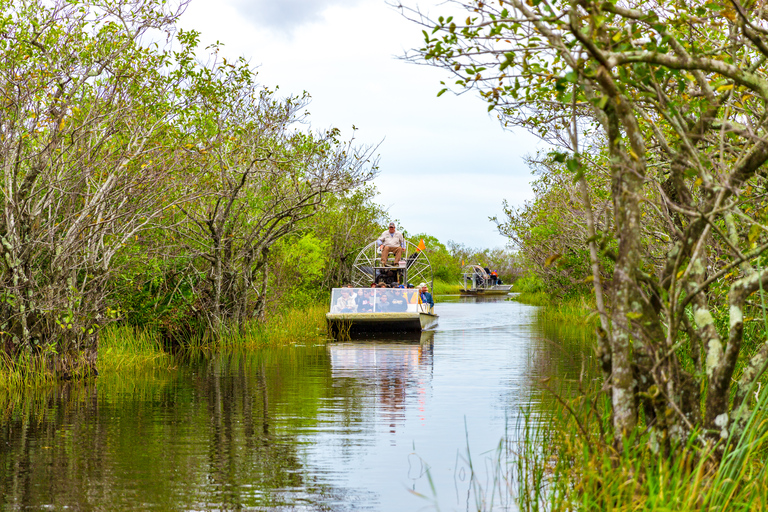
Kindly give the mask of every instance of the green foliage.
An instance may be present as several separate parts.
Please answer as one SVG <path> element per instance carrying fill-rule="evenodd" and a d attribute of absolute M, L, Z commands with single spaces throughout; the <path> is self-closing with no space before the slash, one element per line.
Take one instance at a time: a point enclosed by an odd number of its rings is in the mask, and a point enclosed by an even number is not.
<path fill-rule="evenodd" d="M 314 232 L 308 232 L 304 234 L 285 238 L 276 244 L 271 254 L 271 273 L 272 281 L 271 292 L 272 309 L 282 311 L 292 309 L 305 308 L 328 296 L 328 289 L 322 286 L 327 271 L 331 241 L 327 239 L 322 240 L 317 238 Z"/>
<path fill-rule="evenodd" d="M 569 170 L 555 158 L 550 156 L 542 161 L 529 161 L 538 177 L 533 183 L 534 200 L 516 209 L 504 203 L 505 217 L 499 224 L 500 232 L 510 238 L 516 246 L 521 266 L 530 277 L 535 276 L 543 291 L 555 297 L 563 298 L 583 295 L 591 290 L 592 271 L 587 241 L 589 237 L 584 220 L 584 210 L 569 174 Z M 616 252 L 616 241 L 603 231 L 608 227 L 604 217 L 597 222 L 601 237 L 600 244 L 602 252 L 601 264 L 604 282 L 610 282 L 613 264 L 609 255 Z M 597 173 L 585 173 L 585 178 L 589 181 L 596 201 L 601 200 L 607 187 L 604 179 Z"/>
<path fill-rule="evenodd" d="M 457 261 L 449 251 L 447 247 L 436 238 L 424 233 L 407 236 L 408 241 L 418 246 L 421 240 L 423 240 L 426 248 L 425 252 L 428 257 L 432 267 L 434 279 L 442 281 L 446 283 L 455 283 L 459 281 L 461 273 L 461 263 Z"/>

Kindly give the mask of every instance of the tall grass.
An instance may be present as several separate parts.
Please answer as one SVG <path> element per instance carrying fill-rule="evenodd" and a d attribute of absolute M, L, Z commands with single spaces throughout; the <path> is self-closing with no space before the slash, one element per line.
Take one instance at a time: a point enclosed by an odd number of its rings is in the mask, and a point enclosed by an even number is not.
<path fill-rule="evenodd" d="M 463 289 L 463 285 L 459 282 L 451 283 L 437 279 L 434 282 L 434 287 L 432 291 L 434 295 L 454 295 L 459 294 L 460 290 Z"/>
<path fill-rule="evenodd" d="M 326 339 L 326 326 L 325 315 L 328 305 L 320 304 L 301 310 L 290 310 L 275 314 L 264 323 L 253 321 L 240 328 L 225 325 L 217 335 L 209 333 L 199 338 L 186 340 L 180 347 L 169 347 L 164 345 L 160 336 L 156 331 L 124 325 L 109 325 L 100 332 L 97 367 L 101 376 L 142 372 L 146 370 L 166 370 L 174 368 L 177 363 L 175 355 L 170 351 L 194 351 L 198 350 L 217 351 L 257 349 L 270 346 L 288 345 L 294 343 L 321 343 Z M 50 358 L 30 355 L 23 353 L 13 358 L 0 350 L 0 391 L 15 393 L 23 388 L 35 389 L 54 386 L 58 383 L 55 370 L 49 362 Z"/>
<path fill-rule="evenodd" d="M 52 385 L 56 380 L 54 368 L 50 363 L 50 358 L 32 354 L 25 351 L 13 357 L 0 349 L 0 389 L 15 389 L 31 387 L 42 387 Z"/>
<path fill-rule="evenodd" d="M 765 470 L 764 461 L 768 444 L 768 418 L 765 413 L 766 391 L 760 395 L 759 403 L 752 415 L 753 426 L 742 439 L 728 439 L 731 448 L 719 464 L 710 452 L 700 448 L 693 435 L 685 447 L 678 447 L 677 456 L 669 457 L 655 450 L 653 440 L 647 437 L 631 439 L 618 451 L 600 438 L 602 433 L 608 432 L 610 420 L 602 394 L 570 399 L 543 421 L 540 415 L 534 422 L 528 414 L 518 429 L 518 452 L 513 466 L 508 469 L 520 511 L 606 510 L 617 511 L 746 511 L 765 510 L 768 505 L 768 476 Z"/>
<path fill-rule="evenodd" d="M 97 364 L 100 372 L 119 372 L 129 369 L 134 370 L 144 368 L 170 367 L 173 363 L 171 355 L 165 351 L 161 341 L 157 333 L 149 330 L 139 329 L 129 326 L 110 325 L 101 331 Z"/>
<path fill-rule="evenodd" d="M 768 389 L 757 384 L 753 390 L 754 407 L 744 434 L 737 439 L 733 434 L 716 446 L 703 449 L 695 432 L 685 445 L 673 447 L 671 456 L 660 452 L 658 440 L 641 429 L 619 449 L 615 449 L 611 438 L 610 403 L 606 394 L 596 387 L 574 398 L 568 393 L 551 394 L 557 399 L 552 407 L 546 407 L 537 416 L 527 415 L 516 433 L 516 458 L 506 477 L 512 485 L 520 509 L 526 511 L 597 510 L 628 511 L 747 511 L 768 509 L 768 474 L 764 464 L 768 451 Z M 538 311 L 538 320 L 555 329 L 588 327 L 597 322 L 591 298 L 576 298 L 554 304 L 548 303 Z M 764 339 L 766 329 L 756 324 L 745 336 L 745 348 Z M 714 450 L 723 450 L 725 454 L 720 461 Z"/>
<path fill-rule="evenodd" d="M 229 349 L 256 349 L 271 346 L 279 346 L 300 343 L 323 342 L 326 338 L 326 320 L 325 315 L 329 309 L 327 304 L 316 304 L 305 309 L 284 311 L 273 314 L 266 322 L 262 323 L 255 321 L 248 323 L 242 328 L 235 326 L 223 326 L 217 336 L 206 336 L 201 339 L 191 339 L 185 348 L 210 350 Z"/>

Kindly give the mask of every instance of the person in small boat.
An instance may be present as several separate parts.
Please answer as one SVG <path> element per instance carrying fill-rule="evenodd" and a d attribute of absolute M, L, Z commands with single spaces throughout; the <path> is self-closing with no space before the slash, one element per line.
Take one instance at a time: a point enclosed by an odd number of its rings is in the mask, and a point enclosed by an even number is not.
<path fill-rule="evenodd" d="M 483 275 L 482 271 L 478 268 L 476 266 L 473 278 L 476 287 L 480 287 L 484 286 L 485 282 L 485 278 Z"/>
<path fill-rule="evenodd" d="M 407 307 L 408 305 L 404 290 L 402 291 L 398 291 L 392 294 L 390 312 L 403 312 L 407 311 Z"/>
<path fill-rule="evenodd" d="M 391 304 L 390 304 L 387 292 L 382 293 L 380 292 L 378 298 L 377 296 L 376 312 L 390 312 L 391 308 Z"/>
<path fill-rule="evenodd" d="M 420 289 L 416 289 L 411 283 L 407 283 L 406 288 L 406 294 L 409 304 L 418 304 L 419 302 Z"/>
<path fill-rule="evenodd" d="M 357 311 L 357 306 L 356 297 L 352 297 L 351 290 L 342 287 L 341 294 L 336 302 L 335 307 L 336 312 L 341 313 L 353 313 Z"/>
<path fill-rule="evenodd" d="M 395 224 L 391 221 L 387 231 L 384 231 L 377 241 L 377 247 L 381 245 L 381 266 L 385 266 L 387 262 L 389 253 L 395 253 L 394 265 L 398 265 L 404 248 L 405 248 L 405 241 L 403 235 L 395 229 Z"/>
<path fill-rule="evenodd" d="M 358 300 L 359 304 L 358 308 L 358 312 L 364 313 L 368 313 L 373 312 L 374 306 L 374 294 L 373 290 L 369 288 L 362 291 L 360 296 Z"/>
<path fill-rule="evenodd" d="M 421 304 L 428 304 L 430 309 L 434 307 L 434 301 L 431 294 L 429 293 L 427 284 L 423 282 L 419 286 L 420 292 L 419 297 Z"/>

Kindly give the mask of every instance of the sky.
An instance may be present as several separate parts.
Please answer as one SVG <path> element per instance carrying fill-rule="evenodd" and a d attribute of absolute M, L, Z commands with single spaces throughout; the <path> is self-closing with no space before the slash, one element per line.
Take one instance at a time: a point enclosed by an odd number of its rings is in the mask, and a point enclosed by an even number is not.
<path fill-rule="evenodd" d="M 406 51 L 422 44 L 421 28 L 401 15 L 384 0 L 191 0 L 179 23 L 183 28 L 199 30 L 203 46 L 219 41 L 224 44 L 223 54 L 229 58 L 244 56 L 258 72 L 260 83 L 287 95 L 308 92 L 313 97 L 309 107 L 311 128 L 318 131 L 337 126 L 348 139 L 356 126 L 355 138 L 359 144 L 378 145 L 380 175 L 373 181 L 380 194 L 375 200 L 387 209 L 390 218 L 410 234 L 428 233 L 445 243 L 450 240 L 475 248 L 504 247 L 509 240 L 499 234 L 489 216 L 503 217 L 503 199 L 516 207 L 533 198 L 530 183 L 532 176 L 523 159 L 544 145 L 526 131 L 506 132 L 476 93 L 457 95 L 447 93 L 437 97 L 441 81 L 450 78 L 444 70 L 408 63 L 399 59 Z M 411 5 L 436 15 L 448 11 L 438 0 L 414 1 Z"/>

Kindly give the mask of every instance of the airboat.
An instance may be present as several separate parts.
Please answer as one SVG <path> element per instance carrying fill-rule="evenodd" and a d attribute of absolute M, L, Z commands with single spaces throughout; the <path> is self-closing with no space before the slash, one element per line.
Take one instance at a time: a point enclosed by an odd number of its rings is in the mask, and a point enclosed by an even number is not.
<path fill-rule="evenodd" d="M 397 265 L 393 263 L 394 254 L 385 264 L 381 264 L 381 251 L 374 241 L 359 252 L 352 266 L 351 287 L 332 289 L 330 310 L 326 315 L 330 334 L 335 338 L 347 338 L 357 334 L 380 333 L 417 332 L 437 326 L 438 316 L 429 305 L 420 302 L 418 284 L 428 282 L 432 290 L 433 274 L 427 254 L 413 243 L 406 241 L 406 246 Z M 388 287 L 372 287 L 382 283 Z"/>
<path fill-rule="evenodd" d="M 479 265 L 467 265 L 462 268 L 463 288 L 459 293 L 463 295 L 505 295 L 509 293 L 511 289 L 511 285 L 507 285 L 499 284 L 499 281 L 488 273 L 485 268 Z"/>

